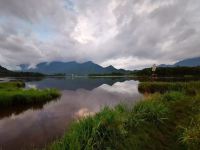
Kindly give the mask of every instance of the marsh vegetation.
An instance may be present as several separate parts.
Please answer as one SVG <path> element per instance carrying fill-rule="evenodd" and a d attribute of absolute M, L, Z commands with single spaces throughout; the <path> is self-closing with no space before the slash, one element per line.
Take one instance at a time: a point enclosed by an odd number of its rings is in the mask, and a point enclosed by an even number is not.
<path fill-rule="evenodd" d="M 46 102 L 59 97 L 60 96 L 60 92 L 58 90 L 54 89 L 45 89 L 41 90 L 37 89 L 25 89 L 25 83 L 20 81 L 15 81 L 11 82 L 8 82 L 0 83 L 0 107 L 2 108 L 6 107 L 10 107 L 18 105 L 28 105 L 41 103 Z"/>

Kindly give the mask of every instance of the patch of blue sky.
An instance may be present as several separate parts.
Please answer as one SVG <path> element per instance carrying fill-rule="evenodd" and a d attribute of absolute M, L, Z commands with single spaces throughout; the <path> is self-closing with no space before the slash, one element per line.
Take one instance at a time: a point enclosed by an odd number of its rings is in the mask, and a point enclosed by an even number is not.
<path fill-rule="evenodd" d="M 74 0 L 64 0 L 64 7 L 68 10 L 74 12 L 76 12 L 75 7 L 73 1 Z"/>
<path fill-rule="evenodd" d="M 5 23 L 6 19 L 6 17 L 4 16 L 0 16 L 0 24 Z"/>
<path fill-rule="evenodd" d="M 48 20 L 44 20 L 46 21 L 43 21 L 37 24 L 33 24 L 32 26 L 32 30 L 34 33 L 34 34 L 38 40 L 45 42 L 52 40 L 56 33 L 51 25 L 51 24 Z"/>

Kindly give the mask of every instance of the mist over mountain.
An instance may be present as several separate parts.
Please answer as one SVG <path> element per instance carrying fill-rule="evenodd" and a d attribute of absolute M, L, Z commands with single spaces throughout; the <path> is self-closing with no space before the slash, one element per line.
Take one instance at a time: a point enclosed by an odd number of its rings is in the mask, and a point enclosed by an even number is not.
<path fill-rule="evenodd" d="M 194 58 L 190 58 L 179 61 L 176 63 L 172 65 L 161 64 L 159 67 L 178 67 L 178 66 L 182 67 L 186 66 L 184 67 L 193 67 L 200 66 L 200 57 L 196 57 Z"/>
<path fill-rule="evenodd" d="M 12 71 L 5 68 L 0 65 L 0 77 L 41 77 L 45 75 L 39 73 L 33 72 L 26 72 Z"/>
<path fill-rule="evenodd" d="M 20 65 L 21 71 L 36 72 L 42 73 L 45 74 L 58 74 L 56 73 L 73 74 L 84 75 L 93 74 L 99 74 L 117 72 L 122 72 L 125 70 L 119 69 L 119 70 L 113 67 L 114 66 L 103 67 L 99 65 L 92 62 L 93 61 L 89 61 L 82 63 L 78 63 L 74 61 L 68 62 L 64 62 L 55 61 L 51 62 L 44 62 L 37 64 L 35 68 L 30 68 L 29 65 L 25 64 L 22 64 Z"/>

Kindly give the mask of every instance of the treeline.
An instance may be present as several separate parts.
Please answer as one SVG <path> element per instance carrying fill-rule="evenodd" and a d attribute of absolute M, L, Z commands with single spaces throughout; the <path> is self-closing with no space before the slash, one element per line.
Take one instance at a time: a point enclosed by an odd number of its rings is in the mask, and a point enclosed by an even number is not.
<path fill-rule="evenodd" d="M 158 67 L 156 70 L 155 75 L 156 73 L 158 77 L 172 77 L 176 76 L 180 77 L 193 76 L 199 76 L 200 78 L 200 66 L 198 67 Z M 150 76 L 152 75 L 152 71 L 151 68 L 144 68 L 146 69 L 134 71 L 132 74 L 139 76 Z"/>
<path fill-rule="evenodd" d="M 31 72 L 16 72 L 8 70 L 5 68 L 0 66 L 0 77 L 6 77 L 4 76 L 9 77 L 41 77 L 46 76 L 44 74 Z"/>
<path fill-rule="evenodd" d="M 66 74 L 64 73 L 57 73 L 48 75 L 49 76 L 66 76 Z"/>
<path fill-rule="evenodd" d="M 0 71 L 0 77 L 6 77 L 4 76 L 9 77 L 41 77 L 46 76 L 40 73 L 26 72 L 13 72 L 1 73 Z"/>

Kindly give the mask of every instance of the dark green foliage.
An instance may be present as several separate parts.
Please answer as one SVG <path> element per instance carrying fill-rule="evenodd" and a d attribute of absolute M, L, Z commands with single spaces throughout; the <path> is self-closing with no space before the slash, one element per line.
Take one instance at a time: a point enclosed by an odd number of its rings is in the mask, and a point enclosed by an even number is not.
<path fill-rule="evenodd" d="M 200 67 L 158 67 L 156 71 L 157 76 L 160 77 L 176 77 L 176 76 L 180 77 L 191 76 L 195 76 L 199 77 L 200 75 Z M 151 76 L 152 74 L 151 68 L 147 68 L 145 69 L 136 71 L 135 74 L 135 75 L 140 76 Z"/>

